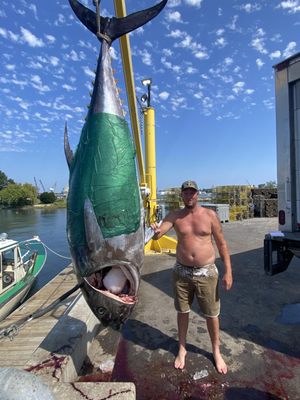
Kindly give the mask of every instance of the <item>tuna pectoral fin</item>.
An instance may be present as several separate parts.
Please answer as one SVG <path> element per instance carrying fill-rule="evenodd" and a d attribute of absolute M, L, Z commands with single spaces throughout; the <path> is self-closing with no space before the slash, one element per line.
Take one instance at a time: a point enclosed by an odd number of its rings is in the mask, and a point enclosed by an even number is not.
<path fill-rule="evenodd" d="M 104 240 L 101 230 L 98 224 L 97 220 L 91 201 L 88 199 L 86 199 L 84 205 L 84 218 L 86 238 L 89 249 L 92 253 L 96 253 L 100 249 L 102 244 Z"/>
<path fill-rule="evenodd" d="M 66 159 L 69 167 L 69 169 L 73 159 L 73 152 L 70 147 L 68 136 L 67 125 L 67 123 L 65 123 L 64 140 L 64 148 Z"/>

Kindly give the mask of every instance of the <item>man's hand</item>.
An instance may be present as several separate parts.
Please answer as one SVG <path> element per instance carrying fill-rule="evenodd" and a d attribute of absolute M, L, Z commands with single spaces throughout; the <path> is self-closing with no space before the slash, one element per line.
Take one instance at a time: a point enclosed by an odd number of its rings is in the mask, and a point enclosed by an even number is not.
<path fill-rule="evenodd" d="M 151 229 L 152 229 L 154 233 L 153 238 L 154 240 L 158 239 L 160 232 L 161 234 L 161 230 L 160 227 L 161 223 L 159 224 L 156 222 L 155 222 L 151 224 Z"/>
<path fill-rule="evenodd" d="M 225 273 L 222 279 L 222 285 L 224 289 L 228 291 L 229 290 L 231 289 L 233 282 L 232 274 L 227 272 L 228 273 Z"/>
<path fill-rule="evenodd" d="M 159 224 L 156 222 L 155 222 L 150 225 L 155 234 L 156 234 L 160 233 L 160 229 L 158 228 L 160 228 L 160 224 Z"/>

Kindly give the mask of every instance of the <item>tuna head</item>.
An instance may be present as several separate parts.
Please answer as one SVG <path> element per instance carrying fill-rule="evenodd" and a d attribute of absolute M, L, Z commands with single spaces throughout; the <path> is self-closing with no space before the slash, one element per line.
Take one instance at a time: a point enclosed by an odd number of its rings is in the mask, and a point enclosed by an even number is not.
<path fill-rule="evenodd" d="M 115 328 L 119 328 L 122 323 L 129 317 L 137 301 L 140 278 L 140 272 L 143 265 L 144 247 L 144 239 L 143 218 L 137 230 L 130 233 L 125 233 L 108 238 L 104 238 L 101 228 L 99 224 L 92 203 L 86 199 L 84 207 L 84 214 L 85 236 L 87 245 L 73 249 L 73 259 L 79 280 L 83 282 L 82 291 L 87 302 L 95 315 L 106 325 L 108 324 Z"/>

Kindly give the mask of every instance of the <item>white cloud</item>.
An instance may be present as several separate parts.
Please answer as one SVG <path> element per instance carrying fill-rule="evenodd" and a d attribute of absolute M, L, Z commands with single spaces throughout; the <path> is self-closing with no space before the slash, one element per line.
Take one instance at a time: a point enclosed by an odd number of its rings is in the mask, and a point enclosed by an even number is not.
<path fill-rule="evenodd" d="M 31 78 L 31 85 L 40 92 L 49 92 L 50 90 L 49 86 L 47 85 L 43 85 L 41 78 L 39 75 L 32 75 Z"/>
<path fill-rule="evenodd" d="M 223 48 L 228 44 L 225 38 L 223 37 L 219 37 L 214 43 L 217 47 L 222 48 Z"/>
<path fill-rule="evenodd" d="M 256 60 L 256 64 L 258 68 L 259 69 L 263 68 L 262 67 L 265 63 L 259 58 L 257 59 Z"/>
<path fill-rule="evenodd" d="M 166 49 L 165 47 L 162 51 L 163 55 L 166 55 L 164 56 L 169 57 L 173 55 L 173 51 L 170 49 Z"/>
<path fill-rule="evenodd" d="M 269 56 L 271 60 L 276 59 L 280 57 L 281 57 L 281 52 L 278 50 L 275 51 L 269 54 Z"/>
<path fill-rule="evenodd" d="M 10 31 L 0 27 L 0 36 L 1 36 L 6 39 L 9 39 L 14 42 L 17 42 L 19 38 L 19 35 L 16 34 Z"/>
<path fill-rule="evenodd" d="M 164 91 L 160 93 L 158 94 L 160 95 L 158 95 L 160 99 L 165 100 L 167 100 L 170 94 L 168 92 Z"/>
<path fill-rule="evenodd" d="M 171 10 L 170 12 L 168 12 L 166 16 L 167 20 L 167 21 L 172 22 L 182 23 L 183 21 L 181 20 L 181 16 L 180 12 L 176 11 L 172 12 Z"/>
<path fill-rule="evenodd" d="M 286 48 L 283 52 L 283 54 L 284 58 L 288 58 L 289 57 L 295 53 L 296 46 L 296 42 L 293 41 L 288 44 Z"/>
<path fill-rule="evenodd" d="M 189 74 L 194 74 L 198 72 L 198 69 L 195 68 L 191 66 L 187 67 L 186 73 L 187 72 Z"/>
<path fill-rule="evenodd" d="M 276 8 L 281 8 L 288 11 L 288 13 L 292 13 L 292 14 L 296 13 L 300 11 L 300 4 L 299 0 L 289 0 L 285 1 L 281 1 Z"/>
<path fill-rule="evenodd" d="M 228 26 L 228 28 L 235 31 L 237 29 L 236 25 L 238 18 L 237 14 L 236 16 L 235 14 L 232 19 L 232 21 Z"/>
<path fill-rule="evenodd" d="M 231 65 L 233 63 L 233 59 L 230 57 L 226 57 L 224 60 L 224 64 L 227 66 Z"/>
<path fill-rule="evenodd" d="M 74 50 L 70 50 L 72 51 L 68 54 L 65 54 L 64 57 L 64 59 L 69 60 L 71 60 L 75 62 L 86 59 L 85 53 L 82 51 L 77 52 Z"/>
<path fill-rule="evenodd" d="M 45 46 L 43 40 L 38 38 L 27 29 L 21 26 L 22 40 L 26 43 L 31 47 L 41 47 Z"/>
<path fill-rule="evenodd" d="M 194 54 L 194 56 L 198 59 L 204 60 L 205 59 L 209 59 L 209 56 L 207 52 L 205 51 L 199 50 L 201 51 L 196 51 Z"/>
<path fill-rule="evenodd" d="M 178 29 L 175 30 L 172 30 L 168 35 L 167 33 L 167 37 L 178 38 L 184 37 L 186 34 L 187 33 Z"/>
<path fill-rule="evenodd" d="M 176 95 L 172 96 L 170 101 L 172 110 L 175 111 L 179 108 L 186 108 L 187 102 L 186 98 L 183 96 L 178 95 L 174 94 Z"/>
<path fill-rule="evenodd" d="M 184 0 L 187 5 L 194 6 L 200 8 L 201 6 L 202 0 Z"/>
<path fill-rule="evenodd" d="M 164 56 L 163 58 L 162 56 L 161 61 L 164 67 L 171 70 L 177 74 L 180 74 L 182 70 L 180 66 L 178 65 L 172 64 L 169 60 L 168 62 Z"/>
<path fill-rule="evenodd" d="M 45 35 L 46 38 L 50 44 L 51 44 L 55 43 L 56 39 L 54 36 L 50 35 Z"/>
<path fill-rule="evenodd" d="M 200 91 L 195 93 L 194 92 L 194 97 L 198 99 L 201 99 L 204 95 L 202 91 Z"/>
<path fill-rule="evenodd" d="M 268 109 L 272 109 L 274 108 L 274 104 L 272 100 L 270 99 L 266 99 L 268 100 L 263 100 L 263 102 L 264 106 Z"/>
<path fill-rule="evenodd" d="M 30 4 L 29 7 L 30 10 L 33 11 L 36 21 L 38 19 L 37 14 L 37 9 L 36 5 L 32 4 Z"/>
<path fill-rule="evenodd" d="M 224 34 L 225 30 L 223 29 L 219 29 L 216 31 L 216 35 L 218 36 L 222 36 Z"/>
<path fill-rule="evenodd" d="M 167 7 L 171 7 L 170 8 L 179 6 L 181 4 L 181 0 L 169 0 L 167 4 Z"/>
<path fill-rule="evenodd" d="M 65 25 L 66 21 L 66 20 L 63 14 L 58 14 L 58 18 L 54 23 L 55 26 L 64 25 Z"/>
<path fill-rule="evenodd" d="M 5 65 L 5 68 L 10 71 L 14 71 L 16 67 L 16 65 L 12 64 L 9 64 Z"/>
<path fill-rule="evenodd" d="M 49 57 L 49 60 L 52 66 L 53 65 L 55 67 L 59 65 L 59 58 L 54 56 L 50 56 L 52 57 Z"/>
<path fill-rule="evenodd" d="M 142 62 L 146 65 L 151 66 L 152 64 L 152 58 L 151 53 L 150 53 L 145 49 L 141 51 L 140 50 L 140 54 L 142 57 Z"/>
<path fill-rule="evenodd" d="M 167 36 L 174 38 L 178 38 L 182 39 L 181 41 L 174 44 L 174 47 L 181 48 L 185 48 L 191 51 L 194 56 L 199 59 L 208 59 L 209 57 L 206 48 L 199 43 L 193 41 L 192 36 L 191 36 L 184 31 L 177 30 L 175 31 L 171 31 L 171 33 Z"/>
<path fill-rule="evenodd" d="M 248 4 L 244 4 L 239 7 L 242 10 L 246 11 L 247 13 L 251 13 L 256 11 L 260 11 L 262 7 L 261 6 L 261 5 L 257 3 L 252 4 L 250 3 L 246 3 Z"/>
<path fill-rule="evenodd" d="M 252 47 L 256 50 L 262 54 L 266 54 L 268 53 L 265 47 L 265 33 L 262 28 L 259 28 L 254 36 L 254 39 L 252 39 L 251 44 Z"/>
<path fill-rule="evenodd" d="M 236 94 L 238 94 L 242 92 L 245 85 L 245 82 L 239 81 L 240 82 L 236 82 L 233 86 L 232 91 Z"/>
<path fill-rule="evenodd" d="M 85 66 L 84 68 L 83 66 L 83 70 L 86 75 L 94 79 L 95 77 L 95 72 L 92 71 L 89 67 Z"/>
<path fill-rule="evenodd" d="M 67 91 L 72 91 L 76 90 L 76 88 L 70 85 L 66 84 L 62 85 L 62 88 L 66 90 Z"/>

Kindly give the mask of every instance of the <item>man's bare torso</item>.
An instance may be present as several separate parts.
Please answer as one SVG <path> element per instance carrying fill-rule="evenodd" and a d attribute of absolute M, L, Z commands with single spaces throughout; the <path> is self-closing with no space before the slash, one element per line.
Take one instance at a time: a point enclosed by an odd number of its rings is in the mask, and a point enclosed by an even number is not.
<path fill-rule="evenodd" d="M 176 255 L 179 262 L 184 265 L 199 267 L 216 262 L 215 261 L 215 250 L 212 241 L 212 211 L 201 207 L 198 207 L 190 211 L 186 208 L 182 210 L 174 211 L 170 216 L 177 235 L 178 242 Z"/>

